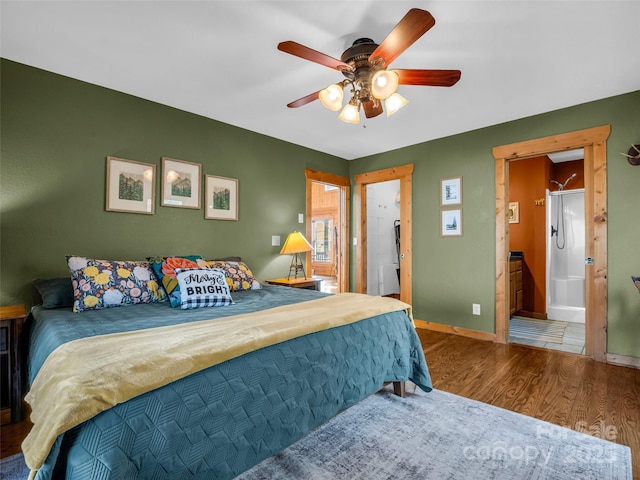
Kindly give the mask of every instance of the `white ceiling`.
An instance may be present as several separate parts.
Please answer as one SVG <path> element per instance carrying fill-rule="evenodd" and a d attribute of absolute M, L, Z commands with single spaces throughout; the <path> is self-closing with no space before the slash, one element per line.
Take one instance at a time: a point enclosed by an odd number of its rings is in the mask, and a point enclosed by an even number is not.
<path fill-rule="evenodd" d="M 487 1 L 279 1 L 25 1 L 1 1 L 1 55 L 5 58 L 120 91 L 347 159 L 357 158 L 561 108 L 640 89 L 639 1 L 555 1 L 533 0 Z M 358 37 L 369 37 L 380 43 L 411 7 L 429 10 L 437 24 L 390 65 L 395 68 L 460 69 L 463 77 L 453 88 L 401 86 L 399 90 L 411 103 L 389 119 L 384 114 L 366 121 L 366 128 L 344 123 L 317 101 L 296 109 L 287 109 L 286 104 L 344 78 L 338 71 L 277 51 L 276 45 L 290 39 L 336 58 Z"/>

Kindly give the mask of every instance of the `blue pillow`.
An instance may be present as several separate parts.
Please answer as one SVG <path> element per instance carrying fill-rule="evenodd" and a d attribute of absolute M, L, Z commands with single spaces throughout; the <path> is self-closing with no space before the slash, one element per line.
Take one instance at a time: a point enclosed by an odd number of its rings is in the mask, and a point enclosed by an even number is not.
<path fill-rule="evenodd" d="M 70 277 L 62 277 L 60 278 L 38 278 L 33 280 L 32 284 L 36 294 L 34 294 L 34 304 L 41 304 L 45 309 L 66 308 L 72 307 L 74 302 L 74 294 L 71 279 Z"/>

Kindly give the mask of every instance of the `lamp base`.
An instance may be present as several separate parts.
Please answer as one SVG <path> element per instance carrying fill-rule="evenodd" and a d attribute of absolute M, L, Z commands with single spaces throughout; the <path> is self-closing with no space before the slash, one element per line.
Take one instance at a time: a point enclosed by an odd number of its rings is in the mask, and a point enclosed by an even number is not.
<path fill-rule="evenodd" d="M 306 273 L 304 267 L 304 263 L 301 259 L 298 253 L 293 255 L 292 261 L 287 279 L 291 279 L 293 274 L 293 279 L 298 278 L 298 271 L 302 271 L 302 278 L 307 279 Z"/>

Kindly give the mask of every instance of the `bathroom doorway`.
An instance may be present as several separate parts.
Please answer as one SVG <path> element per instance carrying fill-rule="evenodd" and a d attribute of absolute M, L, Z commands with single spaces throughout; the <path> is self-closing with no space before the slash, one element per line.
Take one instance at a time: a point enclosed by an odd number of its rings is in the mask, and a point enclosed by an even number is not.
<path fill-rule="evenodd" d="M 507 343 L 509 336 L 510 303 L 509 276 L 509 225 L 508 221 L 509 203 L 509 165 L 512 161 L 567 150 L 584 148 L 584 158 L 586 238 L 586 256 L 590 259 L 586 269 L 585 282 L 586 289 L 585 332 L 585 355 L 599 361 L 607 361 L 607 209 L 607 178 L 606 174 L 607 158 L 607 140 L 611 131 L 610 124 L 597 127 L 494 147 L 493 152 L 495 160 L 496 190 L 496 342 Z"/>
<path fill-rule="evenodd" d="M 560 153 L 510 161 L 509 176 L 509 204 L 515 214 L 509 218 L 509 254 L 510 290 L 516 296 L 511 299 L 509 342 L 581 354 L 585 352 L 585 269 L 584 158 L 583 148 Z"/>

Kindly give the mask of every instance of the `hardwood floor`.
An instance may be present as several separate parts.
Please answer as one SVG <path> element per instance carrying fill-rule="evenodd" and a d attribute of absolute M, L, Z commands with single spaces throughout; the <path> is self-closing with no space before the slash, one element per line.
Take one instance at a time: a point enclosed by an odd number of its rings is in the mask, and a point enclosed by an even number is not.
<path fill-rule="evenodd" d="M 640 370 L 597 362 L 580 355 L 512 344 L 505 345 L 420 329 L 419 334 L 432 378 L 434 388 L 490 404 L 608 440 L 629 446 L 632 452 L 633 478 L 640 479 Z"/>
<path fill-rule="evenodd" d="M 632 451 L 634 479 L 640 479 L 640 370 L 596 362 L 580 355 L 512 344 L 505 345 L 437 332 L 418 329 L 433 382 L 434 388 L 477 400 L 629 446 Z M 1 426 L 0 458 L 20 452 L 20 445 L 29 428 L 28 422 Z"/>

